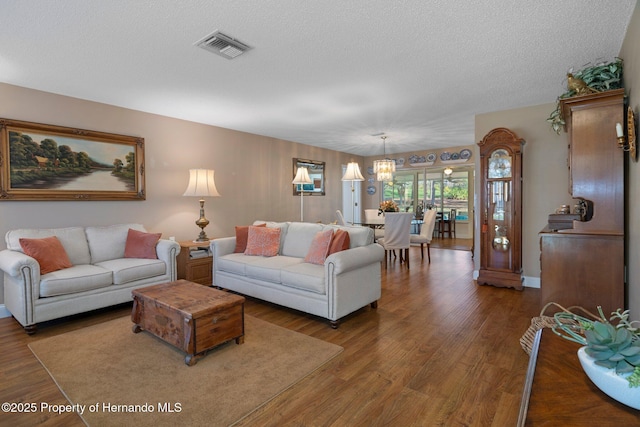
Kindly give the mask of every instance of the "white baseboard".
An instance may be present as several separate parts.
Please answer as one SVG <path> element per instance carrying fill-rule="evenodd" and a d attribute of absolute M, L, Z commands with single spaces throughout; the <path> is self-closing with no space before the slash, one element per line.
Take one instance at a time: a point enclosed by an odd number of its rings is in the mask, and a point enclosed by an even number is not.
<path fill-rule="evenodd" d="M 11 314 L 6 308 L 4 304 L 0 304 L 0 318 L 10 317 L 11 315 Z"/>
<path fill-rule="evenodd" d="M 536 288 L 540 289 L 540 277 L 534 277 L 524 276 L 525 280 L 524 281 L 524 285 L 525 287 Z"/>
<path fill-rule="evenodd" d="M 540 288 L 540 278 L 538 277 L 522 276 L 524 277 L 523 286 L 525 287 L 536 288 Z M 474 269 L 473 274 L 473 280 L 477 280 L 477 279 L 479 275 L 479 271 Z"/>

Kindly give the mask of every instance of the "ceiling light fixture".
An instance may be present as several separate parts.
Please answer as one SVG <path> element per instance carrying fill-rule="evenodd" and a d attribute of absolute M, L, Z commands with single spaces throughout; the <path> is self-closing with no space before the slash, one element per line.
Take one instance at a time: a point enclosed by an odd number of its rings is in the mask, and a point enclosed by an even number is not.
<path fill-rule="evenodd" d="M 381 137 L 383 141 L 383 155 L 385 158 L 380 160 L 374 160 L 373 165 L 374 173 L 376 173 L 376 177 L 377 181 L 393 181 L 393 173 L 396 169 L 395 161 L 390 159 L 386 158 L 386 141 L 387 136 L 385 135 Z"/>
<path fill-rule="evenodd" d="M 444 174 L 448 176 L 452 174 L 453 170 L 449 167 L 448 167 L 444 169 Z"/>

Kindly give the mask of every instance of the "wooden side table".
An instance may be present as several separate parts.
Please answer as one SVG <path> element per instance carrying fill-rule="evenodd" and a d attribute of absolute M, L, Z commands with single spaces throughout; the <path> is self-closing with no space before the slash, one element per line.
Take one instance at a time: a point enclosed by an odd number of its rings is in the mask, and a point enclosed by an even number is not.
<path fill-rule="evenodd" d="M 212 286 L 212 258 L 208 242 L 179 241 L 181 249 L 177 257 L 177 279 L 182 279 L 208 286 Z M 200 251 L 207 251 L 206 256 L 200 256 L 204 253 Z"/>
<path fill-rule="evenodd" d="M 537 332 L 532 351 L 521 404 L 518 427 L 541 426 L 625 426 L 638 425 L 639 412 L 614 400 L 597 388 L 588 378 L 581 367 L 577 354 L 580 345 L 557 336 L 549 329 L 544 329 Z"/>

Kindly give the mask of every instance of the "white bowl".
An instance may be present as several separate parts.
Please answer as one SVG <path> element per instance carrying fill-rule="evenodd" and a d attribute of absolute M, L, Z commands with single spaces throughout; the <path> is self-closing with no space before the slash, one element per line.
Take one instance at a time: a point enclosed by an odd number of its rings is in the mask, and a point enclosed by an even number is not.
<path fill-rule="evenodd" d="M 631 374 L 621 375 L 617 375 L 614 369 L 610 369 L 596 364 L 594 359 L 589 356 L 585 351 L 586 346 L 578 349 L 578 356 L 583 369 L 591 381 L 603 392 L 612 398 L 622 403 L 635 409 L 640 409 L 640 387 L 630 387 L 626 377 Z"/>

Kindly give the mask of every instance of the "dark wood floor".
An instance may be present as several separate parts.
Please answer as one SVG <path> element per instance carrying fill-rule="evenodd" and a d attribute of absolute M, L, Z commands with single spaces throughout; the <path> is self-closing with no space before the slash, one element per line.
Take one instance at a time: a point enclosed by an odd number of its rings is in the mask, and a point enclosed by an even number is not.
<path fill-rule="evenodd" d="M 473 262 L 468 251 L 432 249 L 432 264 L 421 262 L 419 248 L 411 248 L 411 271 L 392 262 L 383 273 L 383 293 L 377 309 L 364 308 L 345 319 L 337 330 L 331 329 L 325 320 L 251 299 L 246 303 L 246 314 L 343 346 L 345 351 L 330 363 L 278 397 L 243 421 L 242 426 L 510 426 L 516 424 L 528 357 L 520 347 L 519 339 L 529 326 L 531 317 L 539 315 L 539 289 L 527 289 L 520 291 L 476 285 L 472 280 Z M 0 397 L 2 402 L 42 402 L 63 404 L 67 401 L 27 347 L 29 342 L 129 314 L 130 306 L 122 306 L 43 327 L 35 336 L 27 336 L 12 318 L 0 319 Z M 0 413 L 0 424 L 16 426 L 49 425 L 81 426 L 82 422 L 75 414 L 59 416 L 39 412 L 32 414 L 16 414 Z"/>

